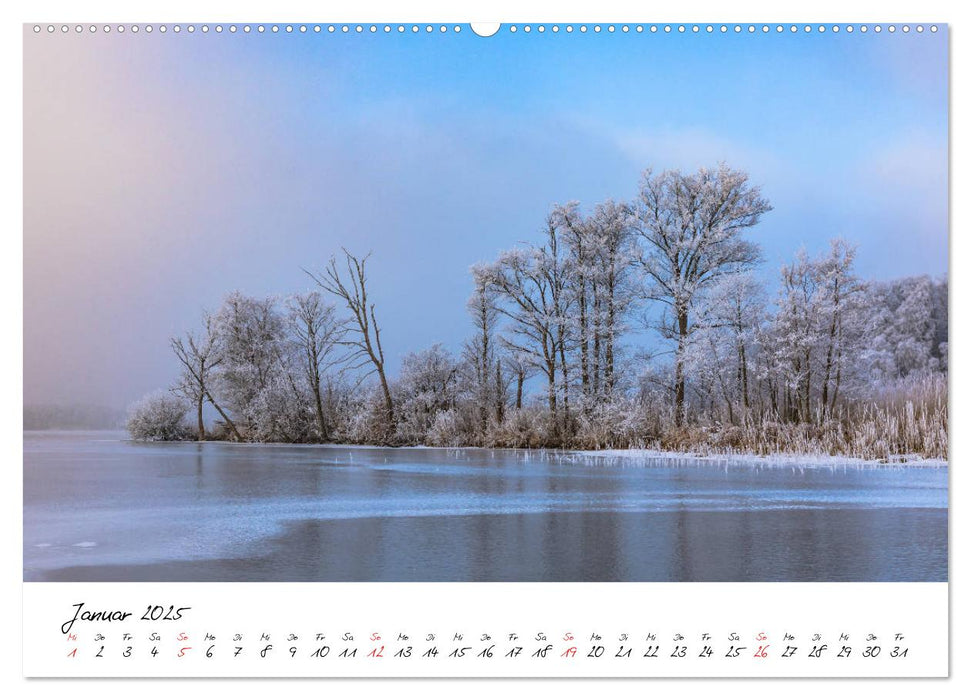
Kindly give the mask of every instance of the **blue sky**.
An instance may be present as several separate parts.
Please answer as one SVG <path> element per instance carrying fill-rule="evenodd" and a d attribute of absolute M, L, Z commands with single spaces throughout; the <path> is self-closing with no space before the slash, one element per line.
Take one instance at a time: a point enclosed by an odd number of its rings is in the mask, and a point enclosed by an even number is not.
<path fill-rule="evenodd" d="M 123 406 L 144 392 L 167 385 L 177 371 L 166 338 L 196 324 L 202 308 L 213 308 L 233 288 L 249 294 L 283 294 L 311 287 L 300 267 L 320 268 L 341 245 L 362 253 L 372 249 L 372 288 L 394 368 L 403 353 L 441 341 L 456 350 L 468 332 L 464 303 L 470 289 L 467 267 L 521 241 L 536 238 L 550 205 L 575 199 L 588 207 L 605 198 L 632 199 L 643 169 L 694 168 L 723 160 L 748 172 L 775 208 L 751 234 L 764 249 L 767 279 L 801 246 L 817 253 L 837 234 L 859 244 L 858 273 L 878 279 L 947 271 L 947 32 L 804 34 L 501 33 L 486 40 L 466 29 L 460 34 L 252 34 L 25 36 L 25 402 L 88 401 Z"/>

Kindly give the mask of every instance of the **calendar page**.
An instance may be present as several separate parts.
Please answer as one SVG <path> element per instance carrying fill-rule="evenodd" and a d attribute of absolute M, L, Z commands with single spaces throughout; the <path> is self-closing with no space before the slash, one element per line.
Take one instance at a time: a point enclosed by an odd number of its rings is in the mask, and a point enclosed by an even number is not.
<path fill-rule="evenodd" d="M 495 678 L 526 677 L 945 677 L 949 675 L 948 30 L 947 23 L 355 22 L 203 22 L 43 21 L 23 24 L 23 675 L 28 677 Z"/>

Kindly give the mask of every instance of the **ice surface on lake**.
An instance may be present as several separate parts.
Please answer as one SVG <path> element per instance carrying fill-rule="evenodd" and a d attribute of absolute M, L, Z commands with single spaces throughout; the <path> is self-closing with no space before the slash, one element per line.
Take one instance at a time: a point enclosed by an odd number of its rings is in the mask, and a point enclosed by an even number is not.
<path fill-rule="evenodd" d="M 294 576 L 392 577 L 403 575 L 432 580 L 453 576 L 448 559 L 480 557 L 478 578 L 496 572 L 497 579 L 588 575 L 595 552 L 617 550 L 607 562 L 619 577 L 651 577 L 656 567 L 646 553 L 682 542 L 687 551 L 665 557 L 713 562 L 710 547 L 744 547 L 754 557 L 783 558 L 777 564 L 811 577 L 810 565 L 785 559 L 801 556 L 799 547 L 819 547 L 818 558 L 846 556 L 850 572 L 862 561 L 886 578 L 901 570 L 905 581 L 946 576 L 947 469 L 890 465 L 836 464 L 831 461 L 771 464 L 760 458 L 698 458 L 638 452 L 573 453 L 482 449 L 399 449 L 209 443 L 140 444 L 83 433 L 25 433 L 24 575 L 76 566 L 134 565 L 168 561 L 249 560 L 275 556 L 298 542 Z M 389 564 L 391 542 L 397 558 L 408 553 L 424 567 L 398 574 L 404 564 Z M 305 573 L 306 560 L 327 562 L 327 570 Z M 529 558 L 544 557 L 542 572 L 529 569 Z M 858 543 L 844 554 L 837 554 L 849 540 Z M 698 563 L 691 576 L 709 571 Z"/>

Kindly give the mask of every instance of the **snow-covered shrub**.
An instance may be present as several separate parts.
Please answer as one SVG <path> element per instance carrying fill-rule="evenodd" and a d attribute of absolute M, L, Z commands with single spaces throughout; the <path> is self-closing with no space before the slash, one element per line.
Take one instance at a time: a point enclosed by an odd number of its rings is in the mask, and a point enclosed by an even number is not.
<path fill-rule="evenodd" d="M 344 419 L 341 423 L 340 430 L 341 438 L 352 444 L 379 445 L 384 445 L 395 442 L 394 432 L 389 422 L 386 407 L 382 397 L 376 387 L 372 387 L 359 396 L 348 402 Z"/>
<path fill-rule="evenodd" d="M 313 401 L 309 393 L 300 387 L 296 387 L 280 375 L 273 375 L 267 382 L 265 387 L 256 393 L 249 405 L 247 420 L 250 431 L 250 439 L 261 442 L 280 442 L 299 443 L 311 441 L 315 433 L 314 422 Z"/>
<path fill-rule="evenodd" d="M 425 350 L 407 355 L 403 358 L 400 377 L 395 386 L 398 438 L 405 443 L 426 443 L 439 414 L 455 407 L 458 384 L 458 366 L 451 354 L 439 343 Z"/>
<path fill-rule="evenodd" d="M 547 411 L 532 407 L 510 410 L 502 424 L 494 428 L 491 441 L 496 447 L 527 448 L 541 447 L 546 444 L 549 430 L 549 419 Z"/>
<path fill-rule="evenodd" d="M 574 438 L 576 446 L 581 449 L 620 449 L 645 447 L 647 443 L 653 436 L 645 418 L 644 408 L 633 398 L 619 396 L 606 398 L 580 413 Z"/>
<path fill-rule="evenodd" d="M 458 447 L 468 443 L 461 428 L 462 418 L 456 409 L 450 409 L 437 413 L 427 434 L 426 444 L 434 446 L 447 447 Z"/>
<path fill-rule="evenodd" d="M 183 419 L 189 407 L 186 403 L 168 392 L 160 390 L 147 395 L 130 407 L 126 427 L 132 439 L 148 441 L 171 441 L 192 439 L 192 432 Z"/>

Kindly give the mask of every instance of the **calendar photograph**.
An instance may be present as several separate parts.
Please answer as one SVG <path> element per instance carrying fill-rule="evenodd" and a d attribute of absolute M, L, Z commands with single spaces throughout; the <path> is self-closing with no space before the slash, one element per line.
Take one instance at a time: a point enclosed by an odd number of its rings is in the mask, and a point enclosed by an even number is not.
<path fill-rule="evenodd" d="M 23 420 L 23 580 L 27 583 L 605 583 L 948 582 L 948 175 L 948 30 L 946 25 L 798 25 L 504 24 L 485 31 L 466 24 L 25 24 L 24 29 Z"/>

